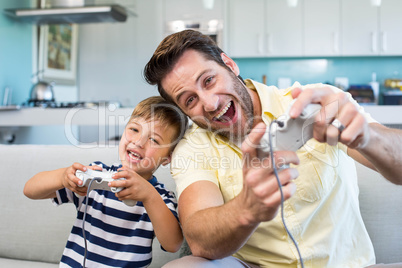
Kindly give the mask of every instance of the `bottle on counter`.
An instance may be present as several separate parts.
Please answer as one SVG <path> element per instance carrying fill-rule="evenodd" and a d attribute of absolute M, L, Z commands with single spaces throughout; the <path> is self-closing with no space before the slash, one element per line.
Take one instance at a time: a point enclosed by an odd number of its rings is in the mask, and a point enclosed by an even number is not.
<path fill-rule="evenodd" d="M 372 79 L 370 83 L 369 83 L 373 91 L 374 97 L 374 101 L 377 105 L 378 104 L 379 94 L 379 82 L 377 82 L 376 74 L 374 71 L 372 74 Z"/>

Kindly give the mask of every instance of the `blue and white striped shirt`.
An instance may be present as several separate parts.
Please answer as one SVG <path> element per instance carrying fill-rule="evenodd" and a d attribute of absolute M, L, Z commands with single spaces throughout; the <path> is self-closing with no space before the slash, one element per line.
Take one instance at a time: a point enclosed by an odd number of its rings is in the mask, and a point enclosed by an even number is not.
<path fill-rule="evenodd" d="M 60 263 L 60 267 L 81 267 L 83 261 L 85 248 L 82 232 L 82 223 L 85 207 L 88 202 L 85 226 L 85 231 L 87 242 L 87 254 L 86 267 L 146 267 L 151 263 L 152 257 L 152 241 L 155 236 L 152 224 L 142 202 L 138 202 L 134 207 L 127 206 L 117 198 L 113 192 L 101 190 L 93 190 L 89 193 L 88 198 L 82 197 L 78 197 L 71 191 L 65 188 L 56 192 L 57 197 L 52 200 L 57 205 L 65 203 L 73 203 L 77 209 L 77 217 L 70 234 Z M 173 193 L 164 188 L 163 184 L 159 183 L 154 176 L 149 182 L 155 187 L 168 207 L 177 218 L 177 202 Z M 97 165 L 102 167 L 106 171 L 116 171 L 122 166 L 107 166 L 100 162 L 95 162 L 90 165 Z"/>

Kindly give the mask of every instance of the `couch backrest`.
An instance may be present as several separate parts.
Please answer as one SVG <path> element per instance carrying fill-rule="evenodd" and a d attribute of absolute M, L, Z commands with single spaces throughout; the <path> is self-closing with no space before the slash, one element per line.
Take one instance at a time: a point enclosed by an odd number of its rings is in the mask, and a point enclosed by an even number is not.
<path fill-rule="evenodd" d="M 1 165 L 0 180 L 1 184 L 0 191 L 1 214 L 0 221 L 0 257 L 58 263 L 60 258 L 76 215 L 75 207 L 71 205 L 53 206 L 50 200 L 31 200 L 23 195 L 23 188 L 27 180 L 40 171 L 49 170 L 68 166 L 76 162 L 87 164 L 94 161 L 101 161 L 107 164 L 119 163 L 118 147 L 96 148 L 80 148 L 75 146 L 53 145 L 0 145 L 0 161 Z M 161 167 L 156 174 L 158 180 L 164 183 L 168 189 L 175 190 L 174 182 L 170 176 L 169 167 Z"/>
<path fill-rule="evenodd" d="M 53 206 L 49 200 L 31 200 L 25 197 L 22 192 L 26 181 L 39 171 L 54 169 L 70 165 L 74 162 L 88 164 L 93 161 L 100 160 L 108 164 L 119 162 L 117 147 L 93 148 L 81 148 L 73 146 L 53 145 L 0 145 L 0 181 L 2 185 L 0 192 L 1 213 L 0 222 L 0 257 L 23 259 L 58 263 L 74 220 L 76 213 L 74 206 L 65 205 L 58 207 Z M 402 186 L 397 186 L 388 182 L 377 173 L 357 163 L 357 169 L 359 180 L 361 212 L 370 236 L 373 242 L 378 262 L 388 263 L 393 262 L 402 262 Z M 173 254 L 160 252 L 158 244 L 154 244 L 154 260 L 151 267 L 159 267 L 165 262 L 178 256 Z M 158 180 L 164 183 L 168 189 L 175 191 L 175 185 L 170 176 L 169 167 L 161 167 L 156 173 Z"/>
<path fill-rule="evenodd" d="M 402 186 L 395 185 L 386 180 L 378 173 L 357 163 L 357 168 L 359 189 L 360 191 L 359 197 L 361 213 L 367 229 L 374 246 L 377 263 L 391 263 L 402 262 Z"/>

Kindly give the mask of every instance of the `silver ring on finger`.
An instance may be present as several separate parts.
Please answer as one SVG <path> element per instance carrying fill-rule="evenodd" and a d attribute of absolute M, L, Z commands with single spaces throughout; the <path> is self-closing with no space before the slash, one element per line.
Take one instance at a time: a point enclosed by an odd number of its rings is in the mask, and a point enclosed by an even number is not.
<path fill-rule="evenodd" d="M 345 128 L 345 127 L 338 119 L 334 119 L 331 124 L 333 126 L 337 128 L 339 132 L 339 133 L 343 133 L 342 132 Z"/>

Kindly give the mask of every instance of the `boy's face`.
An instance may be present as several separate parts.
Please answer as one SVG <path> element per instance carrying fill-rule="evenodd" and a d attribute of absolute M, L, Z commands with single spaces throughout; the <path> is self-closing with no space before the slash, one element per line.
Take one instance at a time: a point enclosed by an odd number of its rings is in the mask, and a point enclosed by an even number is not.
<path fill-rule="evenodd" d="M 141 118 L 137 117 L 130 120 L 125 129 L 119 144 L 119 156 L 122 162 L 123 166 L 130 168 L 146 179 L 150 179 L 155 170 L 162 164 L 165 165 L 170 162 L 170 151 L 172 140 L 174 133 L 174 128 L 162 126 L 158 121 L 154 121 L 152 120 L 148 122 Z"/>

